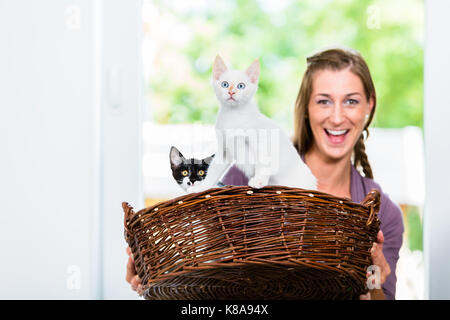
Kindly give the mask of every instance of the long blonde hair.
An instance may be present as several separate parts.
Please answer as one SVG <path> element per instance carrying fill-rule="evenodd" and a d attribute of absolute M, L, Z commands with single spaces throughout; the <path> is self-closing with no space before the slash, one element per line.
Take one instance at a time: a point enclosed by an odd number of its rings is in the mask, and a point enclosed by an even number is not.
<path fill-rule="evenodd" d="M 373 107 L 364 128 L 353 149 L 353 163 L 356 168 L 361 167 L 365 176 L 369 178 L 373 179 L 373 173 L 365 150 L 364 137 L 364 132 L 366 132 L 366 140 L 369 135 L 368 128 L 373 118 L 376 107 L 376 93 L 372 78 L 368 67 L 362 56 L 358 53 L 342 49 L 330 49 L 317 53 L 312 56 L 307 58 L 307 68 L 304 74 L 295 105 L 294 118 L 294 133 L 293 142 L 298 152 L 304 155 L 311 147 L 314 139 L 308 117 L 308 107 L 312 91 L 313 75 L 316 71 L 326 69 L 339 71 L 347 68 L 361 79 L 367 100 L 373 99 Z"/>

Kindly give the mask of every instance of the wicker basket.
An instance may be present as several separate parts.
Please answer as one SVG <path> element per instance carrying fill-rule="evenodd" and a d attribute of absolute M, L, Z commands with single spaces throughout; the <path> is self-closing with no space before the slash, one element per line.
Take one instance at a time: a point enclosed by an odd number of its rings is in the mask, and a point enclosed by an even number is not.
<path fill-rule="evenodd" d="M 122 204 L 125 214 L 125 236 L 135 259 L 136 270 L 142 281 L 145 299 L 355 299 L 366 290 L 366 268 L 371 264 L 370 251 L 379 229 L 377 214 L 380 204 L 380 193 L 372 189 L 361 204 L 320 192 L 276 186 L 253 189 L 247 186 L 237 187 L 212 188 L 204 192 L 186 195 L 148 207 L 135 213 L 127 202 Z"/>

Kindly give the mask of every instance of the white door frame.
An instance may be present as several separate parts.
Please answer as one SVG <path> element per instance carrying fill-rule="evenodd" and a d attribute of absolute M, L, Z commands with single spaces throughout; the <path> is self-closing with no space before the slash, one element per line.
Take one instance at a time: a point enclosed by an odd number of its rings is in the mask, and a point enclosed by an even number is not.
<path fill-rule="evenodd" d="M 129 284 L 125 281 L 126 265 L 128 258 L 125 250 L 127 246 L 124 237 L 123 214 L 121 202 L 126 201 L 137 210 L 144 208 L 142 161 L 142 114 L 143 98 L 142 33 L 142 0 L 127 1 L 113 0 L 102 1 L 102 68 L 101 76 L 103 80 L 102 95 L 102 194 L 102 218 L 102 233 L 101 246 L 103 250 L 102 269 L 103 273 L 102 284 L 103 289 L 99 297 L 103 299 L 135 299 L 139 296 L 132 291 Z"/>
<path fill-rule="evenodd" d="M 449 166 L 450 162 L 450 127 L 449 123 L 450 115 L 450 105 L 447 96 L 450 91 L 450 43 L 447 36 L 450 31 L 450 20 L 448 16 L 450 9 L 450 0 L 425 0 L 425 50 L 424 73 L 424 121 L 426 192 L 424 218 L 424 246 L 426 299 L 450 299 L 450 201 L 450 188 L 449 184 L 450 178 Z"/>

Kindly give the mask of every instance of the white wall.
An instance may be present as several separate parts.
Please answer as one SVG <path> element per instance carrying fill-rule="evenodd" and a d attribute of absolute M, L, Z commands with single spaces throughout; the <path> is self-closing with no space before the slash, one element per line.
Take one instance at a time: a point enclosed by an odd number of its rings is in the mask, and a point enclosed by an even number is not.
<path fill-rule="evenodd" d="M 0 267 L 0 299 L 71 299 L 136 297 L 125 281 L 126 256 L 121 201 L 128 201 L 138 208 L 142 207 L 140 173 L 140 68 L 139 31 L 140 21 L 139 0 L 128 1 L 74 0 L 69 1 L 51 0 L 0 0 L 0 193 L 2 208 L 0 215 L 0 240 L 2 256 Z M 120 71 L 114 81 L 109 81 L 107 75 L 111 69 Z M 107 83 L 111 83 L 117 95 L 109 95 Z M 119 108 L 112 113 L 111 104 Z"/>
<path fill-rule="evenodd" d="M 447 96 L 450 91 L 450 43 L 447 36 L 450 31 L 450 21 L 448 15 L 450 11 L 450 2 L 446 0 L 426 0 L 425 5 L 426 13 L 425 52 L 425 97 L 424 120 L 425 153 L 426 193 L 424 220 L 424 249 L 426 276 L 426 299 L 450 299 L 450 204 L 448 200 L 450 196 L 450 173 L 449 169 L 450 159 L 450 134 L 449 130 L 450 106 Z"/>
<path fill-rule="evenodd" d="M 0 298 L 6 299 L 13 298 L 83 298 L 93 296 L 98 289 L 94 284 L 91 253 L 95 242 L 94 221 L 98 214 L 99 199 L 98 194 L 99 173 L 96 169 L 98 162 L 98 129 L 94 121 L 99 107 L 96 103 L 95 80 L 95 60 L 93 36 L 94 9 L 91 1 L 77 1 L 81 14 L 79 21 L 67 7 L 68 1 L 2 1 L 0 3 L 0 86 L 1 90 L 0 145 L 0 192 L 2 203 L 0 218 L 0 241 L 2 248 L 2 262 L 0 266 Z M 81 289 L 68 289 L 66 282 L 76 275 L 80 270 Z M 74 272 L 67 272 L 71 265 L 75 266 Z"/>

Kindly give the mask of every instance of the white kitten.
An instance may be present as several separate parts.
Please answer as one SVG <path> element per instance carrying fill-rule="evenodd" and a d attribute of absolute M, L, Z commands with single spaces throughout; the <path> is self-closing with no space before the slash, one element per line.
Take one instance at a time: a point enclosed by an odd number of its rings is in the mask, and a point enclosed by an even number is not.
<path fill-rule="evenodd" d="M 213 187 L 224 173 L 233 163 L 244 172 L 249 179 L 249 186 L 259 188 L 269 185 L 277 185 L 307 189 L 317 189 L 316 179 L 300 157 L 289 138 L 277 124 L 260 112 L 253 98 L 257 90 L 260 67 L 258 60 L 255 60 L 245 72 L 236 70 L 229 70 L 221 58 L 217 55 L 213 67 L 212 84 L 220 105 L 215 127 L 218 143 L 218 151 L 210 166 L 206 177 L 201 184 L 188 188 L 187 192 L 199 192 Z"/>

